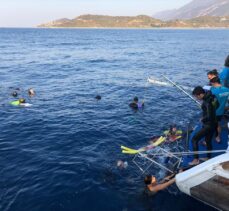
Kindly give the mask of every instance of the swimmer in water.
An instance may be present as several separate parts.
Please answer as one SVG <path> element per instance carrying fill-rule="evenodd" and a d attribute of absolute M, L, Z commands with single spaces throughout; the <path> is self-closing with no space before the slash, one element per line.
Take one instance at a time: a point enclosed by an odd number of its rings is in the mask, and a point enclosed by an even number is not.
<path fill-rule="evenodd" d="M 165 177 L 163 180 L 158 183 L 157 184 L 157 180 L 156 177 L 151 175 L 147 175 L 144 179 L 144 182 L 146 186 L 146 192 L 151 195 L 153 194 L 153 195 L 157 193 L 157 192 L 165 189 L 171 185 L 175 182 L 175 174 L 172 174 L 172 175 Z"/>
<path fill-rule="evenodd" d="M 138 109 L 144 107 L 144 102 L 140 103 L 138 101 L 138 97 L 134 97 L 133 101 L 129 104 L 130 107 L 134 109 Z"/>
<path fill-rule="evenodd" d="M 101 96 L 99 95 L 98 94 L 95 98 L 95 99 L 100 100 L 101 100 Z"/>
<path fill-rule="evenodd" d="M 128 166 L 128 162 L 126 161 L 118 160 L 117 163 L 117 167 L 120 169 L 126 169 Z"/>
<path fill-rule="evenodd" d="M 11 95 L 14 97 L 17 97 L 18 95 L 18 94 L 15 90 L 14 93 L 13 91 Z"/>
<path fill-rule="evenodd" d="M 10 104 L 15 106 L 19 106 L 25 104 L 26 102 L 24 98 L 19 98 L 21 99 L 11 102 Z"/>
<path fill-rule="evenodd" d="M 35 96 L 35 92 L 33 88 L 29 88 L 28 90 L 28 94 L 30 98 L 31 97 Z"/>

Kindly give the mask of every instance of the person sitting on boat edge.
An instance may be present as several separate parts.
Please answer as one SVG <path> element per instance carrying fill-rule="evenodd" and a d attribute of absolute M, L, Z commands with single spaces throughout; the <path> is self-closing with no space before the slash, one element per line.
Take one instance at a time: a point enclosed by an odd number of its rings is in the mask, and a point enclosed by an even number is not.
<path fill-rule="evenodd" d="M 134 97 L 133 101 L 129 104 L 130 107 L 134 109 L 138 109 L 144 107 L 144 101 L 141 103 L 138 102 L 138 97 Z"/>
<path fill-rule="evenodd" d="M 216 117 L 218 126 L 217 127 L 216 141 L 219 142 L 220 142 L 220 135 L 221 131 L 220 122 L 223 116 L 225 111 L 225 107 L 228 100 L 229 94 L 229 89 L 221 85 L 220 80 L 218 77 L 215 77 L 211 79 L 210 82 L 212 86 L 211 89 L 212 94 L 214 94 L 216 96 L 219 103 L 219 106 L 216 111 Z"/>
<path fill-rule="evenodd" d="M 174 174 L 170 175 L 166 177 L 161 181 L 158 184 L 157 181 L 156 177 L 151 175 L 147 175 L 144 179 L 144 182 L 146 186 L 145 192 L 151 195 L 153 195 L 157 193 L 157 192 L 165 189 L 171 185 L 175 182 L 175 175 L 177 174 Z"/>
<path fill-rule="evenodd" d="M 220 73 L 219 77 L 222 85 L 229 88 L 229 54 L 225 60 L 224 67 Z"/>
<path fill-rule="evenodd" d="M 195 87 L 192 93 L 198 100 L 202 100 L 203 101 L 201 106 L 202 112 L 202 118 L 201 120 L 202 124 L 202 128 L 193 136 L 192 140 L 193 150 L 194 152 L 198 152 L 199 146 L 198 148 L 198 143 L 201 139 L 205 137 L 206 147 L 207 145 L 207 150 L 210 151 L 212 150 L 212 139 L 217 127 L 216 113 L 216 109 L 219 107 L 219 103 L 215 96 L 210 92 L 212 91 L 206 91 L 200 86 L 196 86 L 198 87 Z M 190 165 L 195 165 L 199 164 L 199 158 L 198 153 L 194 153 L 194 159 L 193 161 L 188 164 Z M 211 158 L 211 154 L 209 151 L 207 154 L 207 159 Z"/>
<path fill-rule="evenodd" d="M 15 101 L 10 102 L 11 105 L 18 106 L 27 102 L 25 100 L 24 98 L 21 98 Z"/>

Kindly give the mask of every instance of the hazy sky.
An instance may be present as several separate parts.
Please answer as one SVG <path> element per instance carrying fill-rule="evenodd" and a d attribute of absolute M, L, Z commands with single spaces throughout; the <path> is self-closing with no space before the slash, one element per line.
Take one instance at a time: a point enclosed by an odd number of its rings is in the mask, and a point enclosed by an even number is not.
<path fill-rule="evenodd" d="M 80 15 L 85 14 L 117 15 L 130 15 L 130 16 L 143 14 L 152 16 L 156 12 L 164 10 L 177 8 L 181 7 L 192 0 L 0 0 L 0 27 L 31 27 L 57 19 L 64 18 L 73 18 Z"/>

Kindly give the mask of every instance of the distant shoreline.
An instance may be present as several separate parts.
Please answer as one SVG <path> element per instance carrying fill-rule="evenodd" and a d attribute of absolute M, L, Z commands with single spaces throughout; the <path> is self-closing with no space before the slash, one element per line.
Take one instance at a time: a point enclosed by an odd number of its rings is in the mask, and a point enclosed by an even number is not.
<path fill-rule="evenodd" d="M 151 27 L 147 28 L 133 27 L 0 27 L 0 31 L 2 29 L 51 29 L 49 30 L 56 29 L 70 29 L 68 30 L 75 29 L 93 29 L 97 30 L 101 29 L 108 30 L 145 30 L 177 30 L 175 29 L 180 30 L 229 30 L 229 27 Z"/>

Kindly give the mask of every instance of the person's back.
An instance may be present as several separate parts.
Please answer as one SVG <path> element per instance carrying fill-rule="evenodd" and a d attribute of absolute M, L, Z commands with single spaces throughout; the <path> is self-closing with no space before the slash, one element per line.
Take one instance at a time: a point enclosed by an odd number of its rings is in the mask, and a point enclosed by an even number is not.
<path fill-rule="evenodd" d="M 225 61 L 224 67 L 221 72 L 220 75 L 221 84 L 224 86 L 229 88 L 229 55 L 228 55 Z"/>
<path fill-rule="evenodd" d="M 214 125 L 216 122 L 216 110 L 219 106 L 219 104 L 216 98 L 211 92 L 212 91 L 208 91 L 204 94 L 203 101 L 203 102 L 201 107 L 203 111 L 203 116 L 202 120 L 203 124 L 210 125 Z"/>
<path fill-rule="evenodd" d="M 229 94 L 229 88 L 222 86 L 218 87 L 213 87 L 211 88 L 211 92 L 216 96 L 219 103 L 219 106 L 216 111 L 216 116 L 222 116 L 224 113 L 226 104 L 228 100 Z"/>

